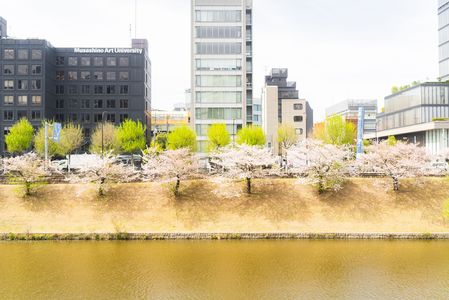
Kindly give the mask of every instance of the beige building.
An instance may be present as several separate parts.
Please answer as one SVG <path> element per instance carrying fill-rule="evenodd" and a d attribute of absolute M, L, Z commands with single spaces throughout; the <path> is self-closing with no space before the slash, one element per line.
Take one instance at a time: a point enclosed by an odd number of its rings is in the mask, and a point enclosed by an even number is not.
<path fill-rule="evenodd" d="M 277 138 L 277 132 L 280 124 L 291 124 L 295 129 L 299 140 L 305 139 L 311 134 L 313 127 L 313 112 L 307 100 L 299 98 L 296 88 L 296 82 L 287 82 L 288 73 L 288 69 L 273 69 L 270 75 L 266 76 L 265 83 L 262 93 L 262 126 L 267 138 L 267 146 L 273 149 L 273 153 L 278 154 L 279 148 Z"/>

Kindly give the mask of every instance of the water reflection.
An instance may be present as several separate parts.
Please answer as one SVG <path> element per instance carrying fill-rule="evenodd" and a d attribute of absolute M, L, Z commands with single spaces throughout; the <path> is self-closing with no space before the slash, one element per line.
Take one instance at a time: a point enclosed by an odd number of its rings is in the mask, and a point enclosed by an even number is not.
<path fill-rule="evenodd" d="M 175 242 L 160 241 L 154 242 L 32 242 L 0 243 L 0 298 L 57 299 L 75 298 L 118 299 L 138 298 L 159 299 L 287 299 L 351 298 L 360 299 L 375 298 L 380 299 L 415 298 L 440 299 L 449 297 L 449 242 L 401 241 L 186 241 Z"/>

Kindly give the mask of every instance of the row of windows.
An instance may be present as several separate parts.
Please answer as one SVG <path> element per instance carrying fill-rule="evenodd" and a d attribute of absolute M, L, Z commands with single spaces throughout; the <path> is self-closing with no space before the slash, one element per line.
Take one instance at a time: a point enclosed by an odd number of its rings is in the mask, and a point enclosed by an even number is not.
<path fill-rule="evenodd" d="M 196 92 L 196 103 L 205 103 L 226 104 L 234 104 L 241 103 L 242 101 L 242 93 L 240 92 Z"/>
<path fill-rule="evenodd" d="M 68 86 L 61 85 L 57 85 L 55 93 L 59 95 L 66 94 L 72 95 L 80 93 L 81 94 L 91 94 L 93 91 L 93 94 L 117 94 L 115 93 L 124 94 L 130 94 L 130 89 L 128 85 L 122 85 L 118 86 L 114 85 L 92 85 L 94 86 L 88 85 L 81 85 L 80 87 L 76 85 L 66 85 Z"/>
<path fill-rule="evenodd" d="M 197 108 L 195 112 L 196 118 L 199 120 L 233 120 L 237 119 L 237 120 L 242 118 L 242 109 L 238 108 Z"/>
<path fill-rule="evenodd" d="M 31 55 L 29 55 L 29 49 L 4 49 L 3 52 L 3 58 L 6 60 L 14 60 L 12 59 L 26 60 L 30 58 L 30 56 L 32 60 L 41 60 L 42 58 L 42 50 L 40 49 L 32 49 L 31 51 Z"/>
<path fill-rule="evenodd" d="M 103 121 L 103 114 L 101 113 L 96 113 L 92 114 L 88 113 L 69 113 L 65 114 L 61 113 L 56 113 L 54 119 L 58 122 L 70 122 L 89 123 L 93 122 L 98 123 Z M 117 114 L 113 113 L 107 113 L 104 115 L 105 121 L 113 123 L 117 122 Z M 127 119 L 129 119 L 129 115 L 126 113 L 118 114 L 118 119 L 121 124 L 123 122 Z"/>
<path fill-rule="evenodd" d="M 3 120 L 6 121 L 14 121 L 15 119 L 19 120 L 23 118 L 28 118 L 34 121 L 42 119 L 41 118 L 41 111 L 37 110 L 32 110 L 34 111 L 29 112 L 25 110 L 14 111 L 10 110 L 4 110 L 3 113 Z"/>
<path fill-rule="evenodd" d="M 448 58 L 449 58 L 449 43 L 447 43 L 439 47 L 439 59 L 442 60 Z"/>
<path fill-rule="evenodd" d="M 447 25 L 449 25 L 449 9 L 447 10 L 446 10 L 440 14 L 439 15 L 439 28 L 441 28 Z"/>
<path fill-rule="evenodd" d="M 242 14 L 240 10 L 197 10 L 195 13 L 197 22 L 241 22 L 242 20 Z"/>
<path fill-rule="evenodd" d="M 87 81 L 92 80 L 100 81 L 105 79 L 109 81 L 113 81 L 117 80 L 117 76 L 117 72 L 105 72 L 107 76 L 104 76 L 104 72 L 98 71 L 93 72 L 87 71 L 83 71 L 79 72 L 75 71 L 56 71 L 55 79 L 60 81 L 67 80 L 75 81 L 79 79 Z M 119 74 L 118 79 L 121 81 L 129 81 L 129 71 L 123 71 L 118 73 Z"/>
<path fill-rule="evenodd" d="M 3 65 L 3 72 L 1 72 L 5 75 L 15 75 L 13 74 L 22 75 L 30 75 L 28 74 L 34 75 L 38 75 L 42 74 L 42 65 L 31 65 L 31 73 L 30 71 L 30 67 L 29 65 L 21 64 L 17 65 L 9 64 L 7 65 Z"/>
<path fill-rule="evenodd" d="M 241 38 L 242 36 L 242 28 L 239 26 L 197 26 L 196 29 L 196 37 L 199 38 Z"/>
<path fill-rule="evenodd" d="M 449 27 L 446 27 L 440 30 L 439 31 L 439 43 L 441 44 L 446 42 L 449 41 Z"/>
<path fill-rule="evenodd" d="M 196 86 L 199 87 L 240 87 L 242 84 L 242 80 L 240 75 L 236 76 L 230 75 L 203 75 L 199 76 L 196 76 Z"/>
<path fill-rule="evenodd" d="M 28 105 L 28 99 L 29 99 L 28 95 L 20 95 L 16 97 L 17 103 L 16 101 L 16 105 L 24 106 Z M 15 97 L 12 95 L 4 95 L 3 98 L 3 105 L 7 106 L 11 106 L 15 104 Z M 40 105 L 42 102 L 42 96 L 38 95 L 33 95 L 29 98 L 31 99 L 31 104 L 34 105 Z"/>
<path fill-rule="evenodd" d="M 117 57 L 105 57 L 107 58 L 101 57 L 73 57 L 69 56 L 71 57 L 67 57 L 67 66 L 79 66 L 77 65 L 85 66 L 104 66 L 104 65 L 112 67 L 117 66 Z M 118 66 L 129 66 L 129 57 L 119 57 L 118 62 Z M 56 65 L 62 66 L 66 64 L 66 56 L 56 56 Z"/>
<path fill-rule="evenodd" d="M 36 90 L 41 90 L 42 86 L 42 80 L 40 79 L 33 80 L 29 81 L 30 80 L 18 79 L 20 80 L 13 81 L 15 80 L 4 80 L 3 89 L 6 90 L 12 90 L 16 89 L 19 90 L 29 90 L 27 89 Z M 17 85 L 15 87 L 15 82 L 16 82 Z"/>
<path fill-rule="evenodd" d="M 112 108 L 129 109 L 129 99 L 121 99 L 117 101 L 116 99 L 105 99 L 107 100 L 99 99 L 80 99 L 82 100 L 74 99 L 56 99 L 56 108 L 59 109 L 70 108 L 93 109 Z"/>
<path fill-rule="evenodd" d="M 196 54 L 203 55 L 222 55 L 241 54 L 242 52 L 242 43 L 235 43 L 213 42 L 207 42 L 203 43 L 199 42 L 201 43 L 196 43 Z"/>
<path fill-rule="evenodd" d="M 199 136 L 207 136 L 209 128 L 210 128 L 211 124 L 198 124 L 195 126 L 196 132 L 196 134 Z M 231 135 L 235 135 L 242 127 L 242 125 L 240 124 L 235 125 L 229 124 L 226 125 L 226 129 Z"/>
<path fill-rule="evenodd" d="M 197 59 L 196 62 L 196 69 L 199 70 L 204 70 L 211 71 L 215 70 L 220 71 L 230 71 L 241 70 L 242 66 L 242 62 L 241 59 Z"/>

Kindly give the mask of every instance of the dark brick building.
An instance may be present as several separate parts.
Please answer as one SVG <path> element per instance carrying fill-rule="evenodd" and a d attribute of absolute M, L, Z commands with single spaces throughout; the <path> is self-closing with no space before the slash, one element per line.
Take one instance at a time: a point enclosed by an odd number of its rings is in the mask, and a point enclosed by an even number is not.
<path fill-rule="evenodd" d="M 151 126 L 150 110 L 151 106 L 151 64 L 148 54 L 148 44 L 146 40 L 132 39 L 132 48 L 55 48 L 47 40 L 27 39 L 11 39 L 6 37 L 6 21 L 0 17 L 1 30 L 0 47 L 0 127 L 0 153 L 5 151 L 4 136 L 15 122 L 23 117 L 27 117 L 35 127 L 39 127 L 44 119 L 50 119 L 61 122 L 74 122 L 82 125 L 87 139 L 94 127 L 104 119 L 117 125 L 125 119 L 139 120 L 146 125 L 149 137 Z"/>

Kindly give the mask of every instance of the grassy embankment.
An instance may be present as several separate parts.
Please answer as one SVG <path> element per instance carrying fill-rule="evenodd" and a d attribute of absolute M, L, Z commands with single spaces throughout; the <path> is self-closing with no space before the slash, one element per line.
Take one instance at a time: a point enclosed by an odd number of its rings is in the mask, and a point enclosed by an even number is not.
<path fill-rule="evenodd" d="M 243 191 L 243 183 L 221 183 L 205 181 L 194 181 L 182 183 L 182 195 L 176 199 L 171 196 L 166 186 L 160 183 L 144 184 L 124 184 L 111 187 L 108 195 L 102 198 L 97 198 L 95 185 L 47 185 L 42 187 L 36 196 L 23 198 L 17 190 L 18 186 L 0 185 L 0 232 L 9 233 L 107 233 L 127 232 L 132 233 L 212 232 L 216 233 L 281 232 L 301 233 L 306 232 L 320 233 L 329 232 L 357 233 L 385 232 L 392 233 L 404 232 L 417 233 L 449 232 L 449 221 L 445 220 L 442 214 L 443 204 L 449 197 L 449 182 L 442 178 L 429 178 L 423 180 L 421 185 L 415 186 L 404 180 L 401 191 L 397 192 L 386 190 L 386 186 L 390 181 L 383 179 L 353 179 L 348 182 L 343 190 L 337 193 L 328 193 L 320 196 L 310 187 L 297 184 L 294 179 L 258 180 L 254 182 L 254 195 L 246 195 Z"/>

